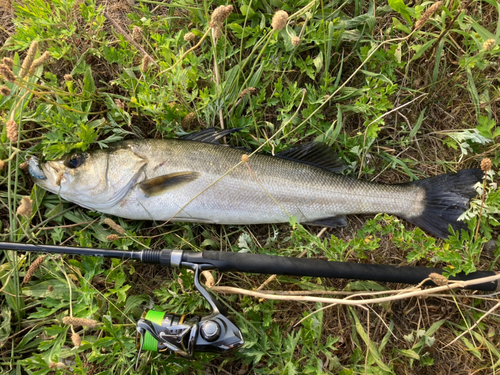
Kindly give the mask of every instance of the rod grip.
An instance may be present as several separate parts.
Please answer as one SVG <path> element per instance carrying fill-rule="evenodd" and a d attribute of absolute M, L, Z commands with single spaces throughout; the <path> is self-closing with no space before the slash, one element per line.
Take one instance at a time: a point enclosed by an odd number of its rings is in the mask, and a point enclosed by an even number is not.
<path fill-rule="evenodd" d="M 324 260 L 303 258 L 295 258 L 258 254 L 215 251 L 203 251 L 203 258 L 210 261 L 216 261 L 221 265 L 216 267 L 221 271 L 234 271 L 263 274 L 271 274 L 297 276 L 304 276 L 347 279 L 368 280 L 383 282 L 392 282 L 410 284 L 417 284 L 428 278 L 431 273 L 443 274 L 443 269 L 422 267 L 386 265 L 328 261 Z M 478 271 L 466 275 L 461 273 L 449 279 L 465 281 L 496 275 L 491 271 Z M 497 281 L 466 287 L 472 290 L 495 291 L 497 287 Z M 430 281 L 428 285 L 435 285 Z"/>

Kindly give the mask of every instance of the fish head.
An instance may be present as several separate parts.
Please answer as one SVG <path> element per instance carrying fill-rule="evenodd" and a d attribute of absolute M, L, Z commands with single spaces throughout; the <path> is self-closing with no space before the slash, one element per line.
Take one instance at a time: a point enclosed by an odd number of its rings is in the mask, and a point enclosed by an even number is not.
<path fill-rule="evenodd" d="M 146 163 L 144 159 L 138 156 L 128 148 L 117 148 L 110 150 L 97 150 L 90 152 L 78 152 L 70 154 L 61 159 L 38 164 L 38 160 L 34 158 L 29 160 L 30 172 L 36 184 L 49 191 L 59 195 L 66 200 L 76 203 L 84 207 L 96 210 L 102 210 L 112 207 L 125 197 L 130 190 L 137 182 Z"/>

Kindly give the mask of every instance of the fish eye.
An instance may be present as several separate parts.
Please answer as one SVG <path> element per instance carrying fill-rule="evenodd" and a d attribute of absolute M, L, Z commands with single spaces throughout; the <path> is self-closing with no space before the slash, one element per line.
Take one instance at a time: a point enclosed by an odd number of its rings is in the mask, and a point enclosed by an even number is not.
<path fill-rule="evenodd" d="M 87 157 L 87 154 L 81 153 L 77 154 L 74 154 L 72 155 L 66 160 L 65 165 L 68 167 L 73 169 L 78 167 L 82 165 L 85 161 Z"/>

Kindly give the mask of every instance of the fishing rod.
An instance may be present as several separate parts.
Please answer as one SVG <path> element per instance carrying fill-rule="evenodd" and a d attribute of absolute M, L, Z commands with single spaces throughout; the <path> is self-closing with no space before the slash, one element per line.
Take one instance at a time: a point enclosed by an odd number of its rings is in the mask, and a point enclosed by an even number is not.
<path fill-rule="evenodd" d="M 190 269 L 194 271 L 194 286 L 210 305 L 212 312 L 205 316 L 180 316 L 152 310 L 145 313 L 137 323 L 137 331 L 140 342 L 137 361 L 142 350 L 162 352 L 172 352 L 187 358 L 193 358 L 194 354 L 200 352 L 223 353 L 237 349 L 244 344 L 242 333 L 236 325 L 228 319 L 227 312 L 217 299 L 210 294 L 200 283 L 200 272 L 207 270 L 217 270 L 223 272 L 239 272 L 248 273 L 366 280 L 412 284 L 418 284 L 427 279 L 431 273 L 443 274 L 443 269 L 422 267 L 354 263 L 267 255 L 261 254 L 208 251 L 198 252 L 168 249 L 158 250 L 147 249 L 138 251 L 113 250 L 62 246 L 10 243 L 0 242 L 0 250 L 8 250 L 51 253 L 124 259 L 132 259 L 145 263 L 156 264 L 167 267 Z M 449 280 L 464 281 L 496 275 L 494 271 L 477 271 L 466 275 L 462 273 L 452 276 Z M 483 291 L 496 291 L 498 281 L 494 281 L 465 287 L 469 289 Z M 434 285 L 429 279 L 425 284 Z"/>

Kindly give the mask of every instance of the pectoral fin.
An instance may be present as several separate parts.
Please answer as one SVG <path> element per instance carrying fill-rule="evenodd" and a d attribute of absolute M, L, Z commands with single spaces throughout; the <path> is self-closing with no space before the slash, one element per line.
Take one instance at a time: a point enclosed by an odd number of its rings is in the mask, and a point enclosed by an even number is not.
<path fill-rule="evenodd" d="M 195 180 L 200 176 L 198 172 L 187 171 L 185 172 L 178 172 L 160 176 L 149 179 L 144 181 L 139 184 L 139 186 L 143 191 L 147 197 L 158 195 L 167 191 L 171 189 L 179 187 Z"/>

